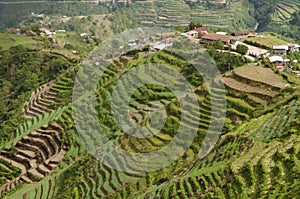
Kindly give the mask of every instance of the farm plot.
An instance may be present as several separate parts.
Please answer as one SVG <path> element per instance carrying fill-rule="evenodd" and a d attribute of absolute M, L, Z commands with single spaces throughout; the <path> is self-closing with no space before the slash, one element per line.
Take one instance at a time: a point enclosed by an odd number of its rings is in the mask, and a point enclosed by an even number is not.
<path fill-rule="evenodd" d="M 300 141 L 296 134 L 284 142 L 273 142 L 269 146 L 263 147 L 259 150 L 252 140 L 242 135 L 238 135 L 238 137 L 232 136 L 227 136 L 217 145 L 215 150 L 202 160 L 198 160 L 190 171 L 182 174 L 167 182 L 154 187 L 145 194 L 143 198 L 168 198 L 169 196 L 173 198 L 199 198 L 203 197 L 212 198 L 216 197 L 229 198 L 234 198 L 242 196 L 248 198 L 258 198 L 277 195 L 281 198 L 284 194 L 279 191 L 282 186 L 281 182 L 291 182 L 291 185 L 287 185 L 284 189 L 289 189 L 294 191 L 298 188 L 292 187 L 292 184 L 296 182 L 299 175 L 299 167 L 296 163 L 300 159 L 296 157 L 300 149 L 296 149 Z M 241 152 L 236 154 L 233 151 Z"/>
<path fill-rule="evenodd" d="M 58 165 L 64 156 L 65 152 L 65 148 L 62 141 L 61 129 L 54 124 L 50 125 L 44 126 L 34 131 L 32 131 L 27 135 L 22 137 L 22 139 L 16 143 L 16 145 L 10 149 L 2 150 L 0 155 L 0 159 L 8 162 L 22 171 L 19 175 L 16 181 L 10 181 L 3 185 L 1 188 L 4 192 L 9 190 L 10 188 L 9 184 L 14 183 L 16 187 L 16 185 L 23 181 L 30 183 L 34 182 L 45 177 L 49 173 Z"/>
<path fill-rule="evenodd" d="M 158 16 L 158 21 L 157 19 L 156 24 L 166 26 L 185 26 L 189 24 L 190 20 L 190 14 L 189 16 L 190 11 L 190 7 L 186 4 L 183 2 L 176 0 L 172 0 L 170 1 L 157 1 L 158 8 L 157 12 Z"/>
<path fill-rule="evenodd" d="M 267 85 L 278 89 L 282 89 L 285 88 L 285 84 L 282 81 L 280 76 L 276 74 L 269 68 L 260 67 L 251 65 L 247 65 L 245 66 L 236 68 L 233 72 L 234 74 L 242 78 L 250 80 L 256 82 L 262 83 Z"/>
<path fill-rule="evenodd" d="M 234 20 L 232 12 L 229 11 L 231 10 L 226 9 L 221 12 L 219 11 L 221 10 L 213 10 L 207 11 L 206 8 L 200 7 L 197 8 L 192 10 L 191 19 L 199 22 L 206 26 L 217 26 L 225 28 L 223 27 L 228 27 L 233 24 Z"/>
<path fill-rule="evenodd" d="M 273 47 L 273 46 L 280 45 L 285 45 L 289 42 L 287 41 L 286 41 L 275 36 L 269 35 L 271 34 L 265 34 L 267 35 L 263 35 L 259 37 L 253 37 L 245 39 L 245 41 L 248 41 L 260 44 L 260 45 L 265 46 L 270 49 L 274 48 Z"/>
<path fill-rule="evenodd" d="M 236 176 L 228 164 L 234 159 L 238 157 L 251 148 L 253 144 L 251 140 L 244 136 L 232 137 L 234 136 L 227 136 L 222 142 L 218 144 L 212 152 L 202 160 L 197 160 L 191 169 L 180 177 L 178 177 L 170 182 L 161 184 L 144 195 L 147 198 L 166 198 L 170 196 L 173 198 L 200 198 L 200 196 L 212 197 L 216 194 L 220 195 L 224 198 L 228 198 L 233 197 L 229 190 L 236 191 L 236 189 L 240 189 L 244 186 L 241 184 L 230 188 L 226 183 L 231 183 L 235 184 L 236 180 L 240 181 L 239 176 Z M 231 176 L 231 179 L 226 177 Z"/>
<path fill-rule="evenodd" d="M 273 97 L 279 94 L 278 92 L 266 90 L 267 89 L 261 89 L 256 87 L 250 86 L 246 84 L 240 82 L 232 78 L 223 77 L 222 80 L 226 86 L 230 88 L 241 92 L 252 93 L 261 95 L 271 97 Z"/>
<path fill-rule="evenodd" d="M 51 110 L 50 105 L 55 103 L 56 99 L 57 92 L 51 90 L 52 86 L 54 85 L 55 81 L 52 81 L 48 83 L 41 86 L 35 91 L 32 94 L 29 100 L 23 105 L 23 109 L 22 109 L 25 118 L 32 118 L 40 115 L 46 112 L 52 111 Z"/>
<path fill-rule="evenodd" d="M 263 121 L 259 127 L 251 134 L 251 137 L 258 139 L 260 141 L 267 141 L 272 139 L 273 138 L 282 136 L 288 133 L 288 130 L 291 125 L 295 120 L 298 114 L 299 106 L 299 105 L 296 100 L 293 101 L 279 110 L 274 112 L 267 120 Z"/>
<path fill-rule="evenodd" d="M 155 22 L 158 18 L 157 11 L 156 13 L 155 7 L 153 2 L 143 1 L 138 1 L 136 2 L 137 4 L 135 10 L 136 10 L 136 14 L 137 18 L 141 23 L 141 24 L 148 25 L 154 24 Z"/>
<path fill-rule="evenodd" d="M 13 46 L 22 45 L 29 47 L 33 45 L 33 43 L 36 43 L 33 40 L 24 36 L 1 33 L 0 36 L 0 47 L 4 48 L 2 49 L 7 49 Z"/>
<path fill-rule="evenodd" d="M 72 85 L 73 81 L 66 76 L 62 76 L 56 81 L 52 81 L 39 87 L 36 91 L 33 92 L 29 100 L 23 105 L 23 111 L 26 118 L 29 118 L 25 122 L 16 132 L 11 140 L 9 140 L 0 147 L 0 160 L 9 162 L 12 165 L 21 171 L 15 179 L 12 178 L 0 187 L 1 193 L 2 194 L 14 188 L 22 182 L 32 183 L 42 179 L 55 169 L 62 160 L 65 154 L 67 149 L 62 140 L 64 136 L 64 142 L 68 141 L 65 131 L 71 128 L 73 123 L 72 119 L 70 119 L 70 110 L 68 106 L 64 106 L 59 108 L 54 108 L 54 106 L 60 103 L 61 93 L 72 90 Z"/>
<path fill-rule="evenodd" d="M 300 2 L 298 1 L 293 1 L 289 0 L 287 1 L 283 1 L 277 4 L 277 6 L 273 16 L 273 19 L 278 22 L 284 22 L 290 20 L 291 16 L 294 12 L 298 11 L 300 7 Z"/>
<path fill-rule="evenodd" d="M 135 59 L 132 63 L 127 62 L 126 55 L 119 60 L 115 60 L 104 72 L 97 87 L 96 108 L 101 126 L 108 138 L 114 139 L 118 143 L 120 147 L 128 151 L 139 153 L 143 153 L 157 150 L 167 144 L 173 139 L 174 135 L 180 125 L 187 129 L 193 129 L 199 136 L 194 142 L 191 149 L 187 151 L 188 155 L 185 155 L 173 164 L 174 168 L 169 173 L 179 171 L 196 157 L 198 152 L 199 144 L 207 132 L 211 120 L 217 120 L 216 115 L 212 116 L 212 103 L 220 109 L 224 108 L 220 96 L 223 96 L 225 91 L 216 90 L 212 91 L 211 99 L 203 100 L 199 95 L 200 109 L 192 104 L 186 104 L 191 111 L 187 111 L 181 110 L 181 106 L 172 92 L 163 86 L 150 84 L 140 87 L 134 92 L 132 96 L 127 96 L 126 88 L 135 85 L 136 81 L 147 77 L 147 68 L 136 66 Z M 83 181 L 77 186 L 81 197 L 90 197 L 94 198 L 112 194 L 117 190 L 124 196 L 135 190 L 141 191 L 152 184 L 149 182 L 138 187 L 134 185 L 126 185 L 125 181 L 117 175 L 121 173 L 98 163 L 90 171 L 91 175 L 85 177 Z M 114 105 L 118 110 L 122 110 L 122 101 L 126 96 L 131 98 L 128 109 L 128 115 L 137 123 L 141 125 L 147 124 L 148 113 L 153 109 L 153 106 L 160 106 L 166 110 L 166 121 L 165 126 L 161 129 L 156 129 L 156 126 L 150 126 L 146 129 L 152 136 L 145 138 L 138 138 L 121 132 L 125 130 L 118 127 L 111 112 L 110 99 L 112 94 L 113 86 L 117 81 L 121 81 L 119 89 L 114 98 Z M 171 78 L 175 70 L 182 71 L 192 82 L 195 90 L 202 84 L 202 79 L 194 71 L 185 69 L 188 65 L 185 61 L 166 52 L 160 52 L 150 55 L 139 64 L 153 64 L 151 63 L 163 64 L 168 67 L 163 76 L 156 70 L 157 78 Z M 121 159 L 112 157 L 110 161 L 114 165 L 122 165 L 122 167 L 138 172 L 137 168 L 132 167 L 129 160 Z M 134 79 L 127 77 L 125 72 L 134 65 L 137 73 Z M 82 139 L 90 143 L 94 143 L 95 139 L 91 136 L 87 136 Z M 182 114 L 188 115 L 189 120 L 179 121 Z M 141 180 L 145 180 L 145 178 L 137 176 L 132 176 Z M 131 175 L 124 173 L 125 179 Z M 176 85 L 181 85 L 183 82 L 176 82 Z M 200 114 L 200 120 L 196 115 Z M 124 75 L 120 80 L 118 79 Z M 82 128 L 88 128 L 83 126 Z"/>

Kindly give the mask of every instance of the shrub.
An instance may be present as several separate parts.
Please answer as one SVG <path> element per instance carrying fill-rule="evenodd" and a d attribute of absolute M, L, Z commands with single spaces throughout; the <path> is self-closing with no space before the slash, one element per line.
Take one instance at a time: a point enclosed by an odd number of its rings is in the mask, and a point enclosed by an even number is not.
<path fill-rule="evenodd" d="M 247 54 L 248 50 L 249 50 L 247 46 L 240 44 L 238 44 L 236 48 L 236 50 L 239 54 L 243 55 Z"/>

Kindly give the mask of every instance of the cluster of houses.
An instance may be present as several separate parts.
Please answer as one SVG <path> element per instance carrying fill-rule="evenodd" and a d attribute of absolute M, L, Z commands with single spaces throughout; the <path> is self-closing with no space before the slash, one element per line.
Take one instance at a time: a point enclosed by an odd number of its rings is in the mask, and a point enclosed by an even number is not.
<path fill-rule="evenodd" d="M 225 32 L 217 32 L 213 33 L 209 31 L 207 27 L 198 27 L 184 33 L 182 33 L 179 35 L 189 39 L 198 41 L 203 44 L 210 44 L 217 41 L 221 41 L 224 46 L 228 46 L 232 45 L 234 47 L 239 40 L 251 37 L 260 36 L 256 34 L 258 33 L 243 30 L 241 31 L 237 31 L 234 35 L 230 35 Z M 260 57 L 261 54 L 264 58 L 269 60 L 273 65 L 280 69 L 283 69 L 291 65 L 291 60 L 287 59 L 288 52 L 294 53 L 300 51 L 300 45 L 296 44 L 288 44 L 284 45 L 273 46 L 272 52 L 268 52 L 265 50 L 263 54 L 261 53 L 258 55 L 254 55 L 255 56 Z M 162 41 L 150 44 L 150 47 L 155 50 L 161 50 L 168 46 L 172 45 L 175 39 L 176 38 L 170 37 L 171 38 L 166 38 Z M 150 35 L 145 34 L 136 40 L 130 40 L 127 45 L 130 47 L 135 47 L 138 43 L 144 44 L 150 39 Z M 51 31 L 45 28 L 39 28 L 40 32 L 44 35 L 50 37 L 56 34 L 56 32 L 67 32 L 64 30 Z M 83 40 L 89 40 L 93 37 L 86 33 L 81 33 L 80 35 Z M 10 33 L 18 35 L 22 33 L 20 29 L 12 29 Z M 292 60 L 293 64 L 297 64 L 297 60 Z M 249 48 L 249 54 L 253 55 L 251 53 Z"/>
<path fill-rule="evenodd" d="M 235 33 L 235 36 L 229 35 L 225 32 L 221 32 L 211 33 L 207 32 L 209 31 L 208 28 L 204 27 L 199 27 L 182 34 L 180 35 L 190 38 L 195 38 L 200 39 L 201 44 L 202 43 L 209 44 L 219 40 L 225 45 L 228 45 L 235 44 L 235 42 L 241 39 L 247 38 L 249 37 L 253 37 L 257 36 L 255 32 L 245 31 L 239 31 Z"/>
<path fill-rule="evenodd" d="M 201 28 L 196 28 L 192 30 L 185 33 L 182 33 L 181 35 L 191 39 L 199 39 L 201 43 L 206 44 L 210 44 L 219 40 L 226 46 L 233 45 L 238 41 L 245 38 L 254 37 L 258 36 L 257 33 L 243 30 L 241 31 L 236 31 L 235 36 L 229 35 L 225 32 L 223 32 L 209 33 L 207 28 L 205 27 L 199 27 Z M 295 52 L 299 52 L 300 48 L 300 45 L 296 44 L 287 44 L 285 45 L 273 46 L 272 53 L 268 53 L 264 54 L 264 58 L 266 58 L 275 66 L 280 69 L 283 69 L 291 65 L 291 61 L 290 59 L 284 58 L 287 56 L 288 52 L 294 53 Z M 293 60 L 292 62 L 297 65 L 297 60 Z"/>
<path fill-rule="evenodd" d="M 56 35 L 56 32 L 62 32 L 66 32 L 66 30 L 57 30 L 55 33 L 55 31 L 48 30 L 47 28 L 43 27 L 38 29 L 40 30 L 38 31 L 40 31 L 42 36 L 49 36 Z M 20 35 L 22 34 L 22 30 L 20 29 L 11 29 L 10 32 L 11 34 Z"/>
<path fill-rule="evenodd" d="M 273 53 L 271 54 L 267 54 L 269 61 L 275 66 L 280 69 L 283 69 L 291 64 L 291 60 L 286 58 L 283 58 L 287 56 L 288 52 L 294 53 L 295 52 L 299 52 L 300 48 L 300 45 L 291 43 L 289 44 L 283 45 L 273 46 Z M 293 60 L 293 64 L 297 64 L 297 60 Z"/>

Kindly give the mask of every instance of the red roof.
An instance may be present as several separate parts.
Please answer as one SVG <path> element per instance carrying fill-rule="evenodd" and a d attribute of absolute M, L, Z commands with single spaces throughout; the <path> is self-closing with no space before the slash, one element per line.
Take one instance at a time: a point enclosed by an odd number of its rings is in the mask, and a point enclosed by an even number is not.
<path fill-rule="evenodd" d="M 199 33 L 204 31 L 208 31 L 208 28 L 204 27 L 201 27 L 193 29 Z"/>
<path fill-rule="evenodd" d="M 21 33 L 21 30 L 19 29 L 13 29 L 12 28 L 11 33 L 16 33 L 14 34 Z"/>
<path fill-rule="evenodd" d="M 237 30 L 236 35 L 246 35 L 250 34 L 250 31 L 243 30 L 242 31 L 238 31 Z"/>
<path fill-rule="evenodd" d="M 227 35 L 223 35 L 214 33 L 209 33 L 205 35 L 201 38 L 203 39 L 210 40 L 215 40 L 213 41 L 220 40 L 224 42 L 227 42 L 231 40 L 236 40 L 236 37 L 231 36 Z"/>

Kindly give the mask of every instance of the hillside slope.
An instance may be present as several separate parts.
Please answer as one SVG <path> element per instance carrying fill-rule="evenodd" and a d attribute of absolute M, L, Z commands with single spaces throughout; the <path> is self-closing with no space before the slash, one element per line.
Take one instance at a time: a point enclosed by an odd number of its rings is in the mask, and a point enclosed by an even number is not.
<path fill-rule="evenodd" d="M 171 164 L 158 170 L 140 173 L 143 168 L 134 166 L 131 157 L 120 158 L 114 155 L 110 156 L 109 163 L 103 163 L 90 154 L 84 146 L 88 143 L 98 147 L 96 135 L 78 133 L 91 129 L 92 121 L 76 127 L 72 103 L 72 93 L 75 80 L 81 85 L 90 83 L 74 77 L 81 67 L 74 63 L 63 69 L 49 82 L 36 87 L 17 111 L 25 120 L 14 133 L 5 132 L 7 137 L 2 142 L 0 150 L 0 163 L 1 175 L 0 195 L 5 198 L 202 198 L 261 198 L 273 196 L 292 198 L 297 196 L 299 192 L 298 179 L 300 174 L 299 161 L 300 148 L 299 131 L 299 116 L 300 112 L 299 95 L 299 80 L 289 80 L 271 70 L 262 66 L 248 65 L 238 68 L 217 78 L 212 84 L 205 83 L 201 75 L 184 59 L 166 50 L 151 53 L 146 49 L 141 49 L 117 58 L 104 70 L 92 98 L 97 115 L 97 121 L 110 141 L 127 151 L 138 153 L 144 153 L 158 150 L 172 141 L 180 125 L 196 133 L 196 137 L 184 154 Z M 134 91 L 128 106 L 128 115 L 139 124 L 146 125 L 148 121 L 148 112 L 158 106 L 166 109 L 166 123 L 160 130 L 155 125 L 148 128 L 152 136 L 144 138 L 134 137 L 121 130 L 112 114 L 111 97 L 117 83 L 122 82 L 114 98 L 116 107 L 121 107 L 129 88 L 149 72 L 143 65 L 160 64 L 168 68 L 164 74 L 154 71 L 158 79 L 163 77 L 169 80 L 178 70 L 191 84 L 199 106 L 189 103 L 182 105 L 170 90 L 160 85 L 147 84 Z M 202 143 L 208 132 L 217 133 L 215 128 L 210 127 L 210 122 L 221 122 L 219 116 L 226 113 L 225 125 L 217 144 L 212 149 L 213 141 Z M 200 57 L 194 63 L 205 63 L 206 69 L 211 69 L 212 64 L 206 56 Z M 84 104 L 88 94 L 82 94 L 85 90 L 79 88 L 79 104 Z M 136 70 L 135 82 L 126 75 L 129 70 Z M 203 155 L 201 149 L 202 144 L 212 150 L 207 155 Z M 96 68 L 96 57 L 92 56 L 89 62 L 92 68 Z M 226 90 L 214 86 L 219 80 L 224 82 Z M 95 74 L 85 64 L 86 76 Z M 284 89 L 287 81 L 296 89 Z M 197 52 L 190 48 L 183 51 L 186 53 Z M 119 165 L 123 171 L 115 169 L 113 165 Z M 176 80 L 175 85 L 183 85 L 182 81 Z M 92 116 L 88 112 L 83 118 Z M 186 143 L 184 137 L 179 144 Z M 227 105 L 223 103 L 226 94 Z M 184 114 L 189 120 L 182 119 Z M 219 114 L 214 114 L 216 107 Z M 104 67 L 98 64 L 100 70 Z"/>

